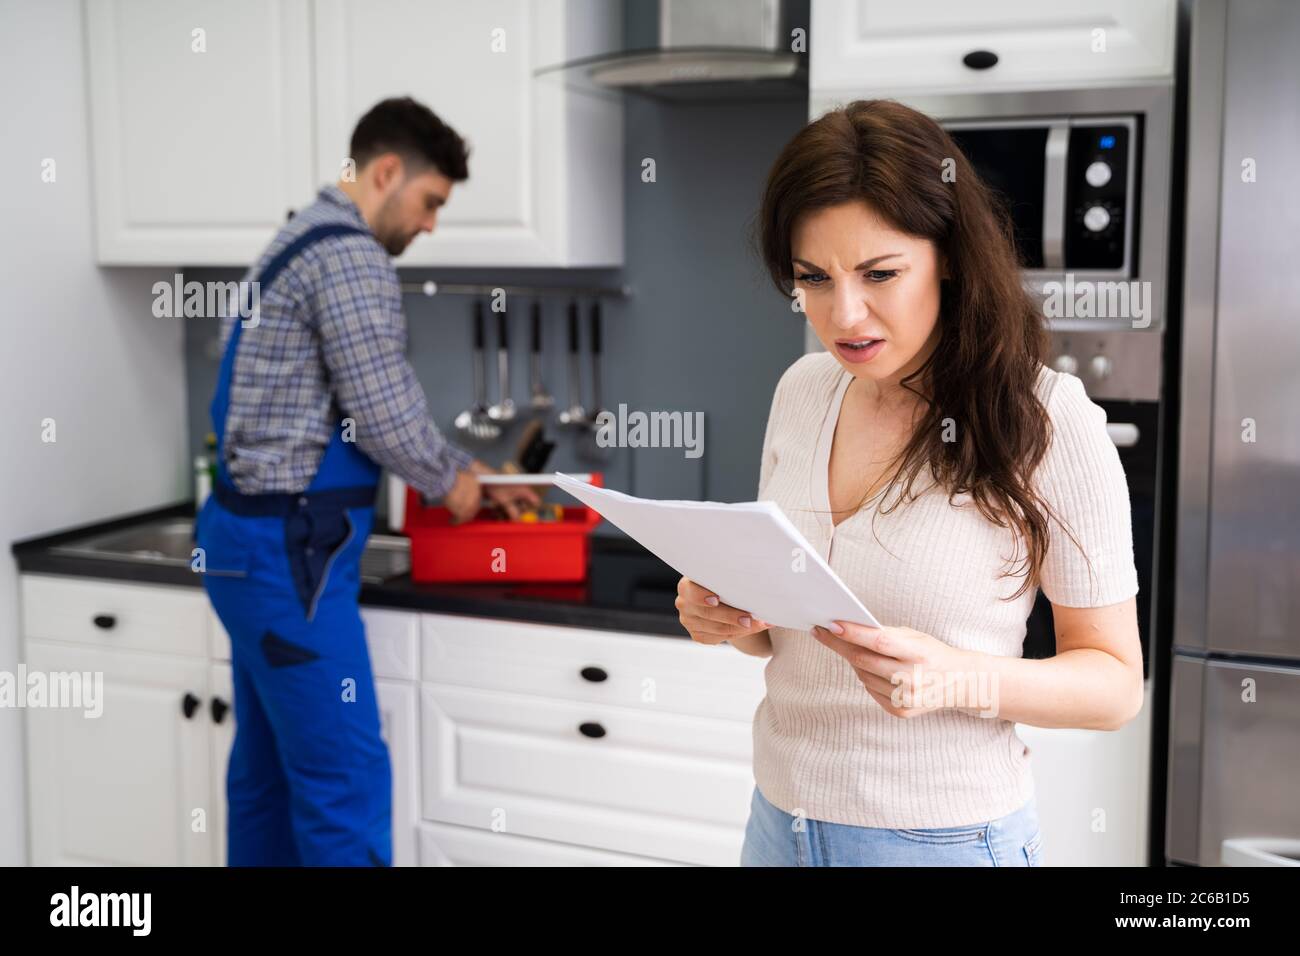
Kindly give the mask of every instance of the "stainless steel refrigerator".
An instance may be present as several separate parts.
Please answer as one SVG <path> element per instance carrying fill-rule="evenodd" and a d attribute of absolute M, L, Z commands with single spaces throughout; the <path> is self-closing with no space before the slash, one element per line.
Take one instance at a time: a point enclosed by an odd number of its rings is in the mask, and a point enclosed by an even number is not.
<path fill-rule="evenodd" d="M 1300 258 L 1300 5 L 1290 0 L 1199 0 L 1191 5 L 1187 96 L 1187 158 L 1176 573 L 1169 732 L 1166 851 L 1168 862 L 1204 865 L 1300 865 Z"/>

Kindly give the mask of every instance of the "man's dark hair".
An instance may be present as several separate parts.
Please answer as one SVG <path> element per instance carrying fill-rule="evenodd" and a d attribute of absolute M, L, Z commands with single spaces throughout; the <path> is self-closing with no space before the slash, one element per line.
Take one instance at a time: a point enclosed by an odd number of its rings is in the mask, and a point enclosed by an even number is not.
<path fill-rule="evenodd" d="M 468 149 L 463 139 L 426 106 L 409 97 L 386 99 L 378 103 L 360 119 L 351 137 L 350 154 L 358 169 L 364 167 L 370 160 L 386 152 L 395 152 L 401 157 L 409 173 L 418 172 L 431 164 L 452 181 L 462 181 L 468 178 L 467 158 Z"/>

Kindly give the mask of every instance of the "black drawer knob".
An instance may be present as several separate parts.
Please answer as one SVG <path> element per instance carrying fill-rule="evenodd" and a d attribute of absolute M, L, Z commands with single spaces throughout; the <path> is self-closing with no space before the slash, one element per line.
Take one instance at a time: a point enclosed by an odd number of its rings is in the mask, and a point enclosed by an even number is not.
<path fill-rule="evenodd" d="M 579 731 L 585 736 L 592 738 L 601 738 L 607 733 L 601 724 L 593 722 L 585 722 L 579 726 Z"/>
<path fill-rule="evenodd" d="M 187 692 L 182 701 L 182 711 L 186 719 L 191 719 L 201 704 L 201 700 L 191 692 Z"/>
<path fill-rule="evenodd" d="M 975 50 L 966 54 L 963 58 L 964 66 L 974 70 L 986 70 L 991 68 L 999 62 L 999 57 L 991 51 L 985 50 Z"/>
<path fill-rule="evenodd" d="M 608 680 L 608 673 L 602 668 L 595 666 L 589 666 L 584 668 L 580 671 L 582 678 L 590 682 L 599 683 Z"/>
<path fill-rule="evenodd" d="M 213 697 L 210 703 L 210 711 L 213 722 L 220 725 L 230 710 L 230 705 L 225 701 L 218 697 Z"/>
<path fill-rule="evenodd" d="M 116 616 L 109 614 L 101 614 L 93 617 L 93 623 L 98 628 L 106 630 L 112 629 L 116 624 Z"/>

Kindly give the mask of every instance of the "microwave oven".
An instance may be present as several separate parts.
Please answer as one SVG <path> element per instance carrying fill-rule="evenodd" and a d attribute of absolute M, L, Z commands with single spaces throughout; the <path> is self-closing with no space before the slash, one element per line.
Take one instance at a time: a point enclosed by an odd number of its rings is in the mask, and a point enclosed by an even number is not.
<path fill-rule="evenodd" d="M 1017 246 L 1026 276 L 1071 273 L 1127 279 L 1137 274 L 1137 219 L 1140 201 L 1138 176 L 1141 123 L 1138 115 L 1013 119 L 963 120 L 943 124 L 982 179 L 999 195 L 1011 214 Z"/>

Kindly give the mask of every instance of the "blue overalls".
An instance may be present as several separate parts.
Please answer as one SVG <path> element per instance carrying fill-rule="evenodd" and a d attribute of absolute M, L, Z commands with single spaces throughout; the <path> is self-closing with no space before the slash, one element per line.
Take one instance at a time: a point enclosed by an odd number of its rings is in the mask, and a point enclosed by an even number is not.
<path fill-rule="evenodd" d="M 358 601 L 360 558 L 371 528 L 380 468 L 336 429 L 313 480 L 303 494 L 241 494 L 229 480 L 223 454 L 230 385 L 242 324 L 236 320 L 225 350 L 211 410 L 219 450 L 217 481 L 198 517 L 196 531 L 205 566 L 204 585 L 214 608 L 231 639 L 236 731 L 226 778 L 228 809 L 228 865 L 391 865 L 391 768 L 388 750 L 381 737 L 379 712 Z M 310 244 L 332 235 L 366 232 L 339 223 L 315 227 L 292 242 L 257 277 L 263 295 L 289 261 Z"/>

